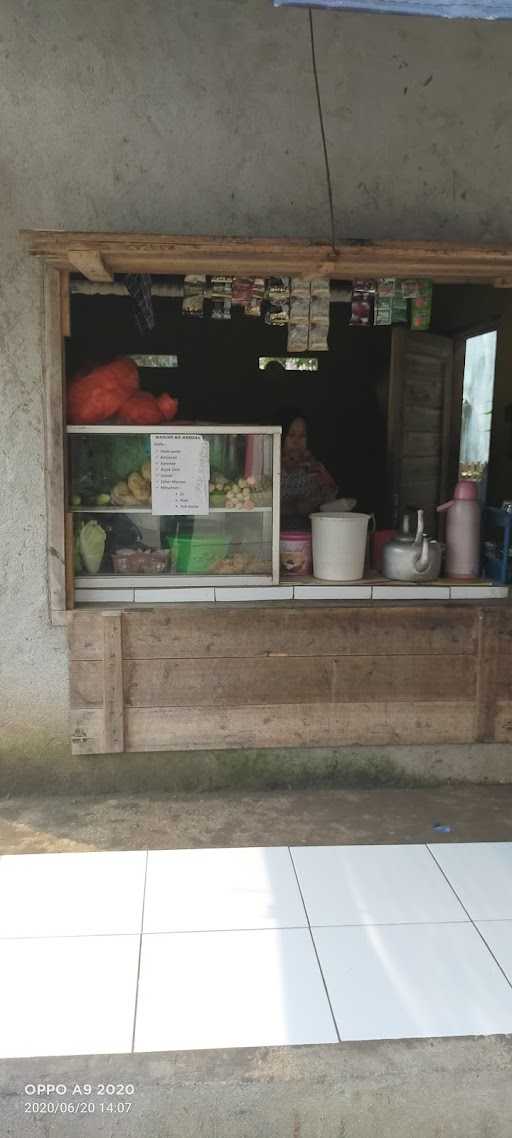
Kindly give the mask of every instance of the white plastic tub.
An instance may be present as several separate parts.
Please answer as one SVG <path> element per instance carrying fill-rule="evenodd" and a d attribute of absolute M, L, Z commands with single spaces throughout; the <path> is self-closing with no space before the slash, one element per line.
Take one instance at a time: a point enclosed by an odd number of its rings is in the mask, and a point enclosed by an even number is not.
<path fill-rule="evenodd" d="M 349 581 L 362 579 L 364 571 L 369 515 L 350 512 L 319 512 L 311 515 L 312 527 L 313 572 L 315 577 L 324 580 Z"/>

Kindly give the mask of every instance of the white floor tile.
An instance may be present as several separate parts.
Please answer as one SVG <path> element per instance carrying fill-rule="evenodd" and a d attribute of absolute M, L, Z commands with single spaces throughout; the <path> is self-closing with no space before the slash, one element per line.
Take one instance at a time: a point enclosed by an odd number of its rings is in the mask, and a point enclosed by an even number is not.
<path fill-rule="evenodd" d="M 288 849 L 284 847 L 149 851 L 144 916 L 144 932 L 199 931 L 274 928 L 306 926 L 307 922 Z"/>
<path fill-rule="evenodd" d="M 311 925 L 348 925 L 456 921 L 467 921 L 467 917 L 425 846 L 354 846 L 292 847 L 292 855 Z"/>
<path fill-rule="evenodd" d="M 482 934 L 490 949 L 503 969 L 509 980 L 512 984 L 512 920 L 506 921 L 480 921 L 477 926 Z"/>
<path fill-rule="evenodd" d="M 303 929 L 214 933 L 152 934 L 143 937 L 135 1043 L 135 1051 L 177 1050 L 337 1042 L 337 1037 L 309 932 Z"/>
<path fill-rule="evenodd" d="M 100 852 L 4 855 L 0 857 L 0 937 L 70 936 L 96 934 L 136 933 L 141 931 L 144 877 L 146 860 L 146 851 Z"/>
<path fill-rule="evenodd" d="M 313 929 L 313 933 L 341 1039 L 346 1040 L 381 1039 L 508 1033 L 512 1031 L 512 991 L 472 924 L 438 924 Z"/>
<path fill-rule="evenodd" d="M 430 848 L 473 920 L 512 919 L 512 843 L 469 843 L 431 844 Z"/>
<path fill-rule="evenodd" d="M 140 936 L 129 936 L 115 936 L 14 939 L 0 940 L 0 1058 L 58 1055 L 103 1054 L 131 1051 Z"/>

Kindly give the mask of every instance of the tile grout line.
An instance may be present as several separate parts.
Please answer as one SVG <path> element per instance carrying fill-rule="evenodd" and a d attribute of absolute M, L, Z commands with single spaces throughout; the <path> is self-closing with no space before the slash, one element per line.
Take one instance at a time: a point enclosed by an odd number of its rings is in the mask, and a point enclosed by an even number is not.
<path fill-rule="evenodd" d="M 292 854 L 291 847 L 287 846 L 293 871 L 301 899 L 313 948 L 317 962 L 328 1003 L 335 1029 L 338 1042 L 342 1042 L 340 1033 L 332 1005 L 330 996 L 314 938 L 304 898 Z"/>
<path fill-rule="evenodd" d="M 482 933 L 478 926 L 472 918 L 468 910 L 445 872 L 432 851 L 429 844 L 425 843 L 427 849 L 436 865 L 446 881 L 464 911 L 467 915 L 469 921 L 502 974 L 508 986 L 512 989 L 512 982 Z"/>
<path fill-rule="evenodd" d="M 144 880 L 142 905 L 139 950 L 137 968 L 136 988 L 134 1010 L 131 1049 L 131 1053 L 134 1053 L 136 1027 L 138 1006 L 139 986 L 141 965 L 142 945 L 143 933 L 147 878 L 149 855 L 149 848 L 146 851 L 146 858 Z"/>

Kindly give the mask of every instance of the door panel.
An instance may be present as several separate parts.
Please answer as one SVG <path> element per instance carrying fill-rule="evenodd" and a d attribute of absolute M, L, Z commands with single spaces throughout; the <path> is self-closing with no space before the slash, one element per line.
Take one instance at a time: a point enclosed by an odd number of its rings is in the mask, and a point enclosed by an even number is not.
<path fill-rule="evenodd" d="M 433 536 L 438 531 L 436 507 L 448 495 L 448 476 L 453 365 L 453 341 L 448 337 L 397 328 L 393 330 L 388 413 L 388 481 L 393 526 L 397 528 L 405 508 L 409 506 L 424 509 L 426 530 Z"/>

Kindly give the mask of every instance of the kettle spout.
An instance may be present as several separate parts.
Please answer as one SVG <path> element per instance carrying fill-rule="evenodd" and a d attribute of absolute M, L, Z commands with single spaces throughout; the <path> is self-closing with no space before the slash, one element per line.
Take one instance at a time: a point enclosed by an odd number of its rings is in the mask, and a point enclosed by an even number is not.
<path fill-rule="evenodd" d="M 422 540 L 421 549 L 417 558 L 415 558 L 415 570 L 419 573 L 424 572 L 430 568 L 430 560 L 429 541 L 427 536 L 424 536 Z"/>

